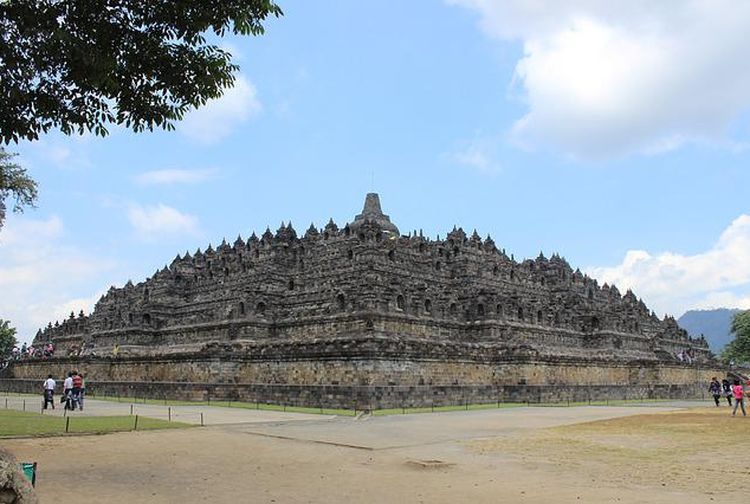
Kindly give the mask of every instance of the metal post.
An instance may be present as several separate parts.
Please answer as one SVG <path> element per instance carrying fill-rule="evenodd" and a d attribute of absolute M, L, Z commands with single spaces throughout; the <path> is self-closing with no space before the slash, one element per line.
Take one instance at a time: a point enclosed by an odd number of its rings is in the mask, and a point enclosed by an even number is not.
<path fill-rule="evenodd" d="M 200 425 L 203 426 L 204 426 L 204 415 L 202 411 L 200 414 Z"/>
<path fill-rule="evenodd" d="M 131 402 L 130 407 L 130 415 L 132 416 L 134 413 L 134 406 Z"/>
<path fill-rule="evenodd" d="M 68 433 L 69 431 L 70 417 L 66 417 L 65 432 Z"/>
<path fill-rule="evenodd" d="M 138 422 L 138 415 L 135 415 L 134 424 L 134 430 L 136 430 L 137 432 Z"/>
<path fill-rule="evenodd" d="M 23 403 L 23 410 L 25 413 L 26 409 L 26 401 L 24 398 Z"/>
<path fill-rule="evenodd" d="M 168 421 L 171 422 L 172 420 L 172 411 L 171 407 L 168 407 Z"/>

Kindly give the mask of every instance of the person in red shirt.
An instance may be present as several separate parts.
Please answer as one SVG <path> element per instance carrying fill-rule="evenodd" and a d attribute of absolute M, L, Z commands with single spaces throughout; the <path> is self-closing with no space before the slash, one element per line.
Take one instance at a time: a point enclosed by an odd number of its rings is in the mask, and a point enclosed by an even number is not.
<path fill-rule="evenodd" d="M 77 405 L 82 410 L 81 397 L 83 385 L 83 379 L 81 375 L 75 370 L 73 375 L 72 402 L 72 410 L 75 410 Z"/>
<path fill-rule="evenodd" d="M 732 391 L 734 396 L 735 401 L 735 405 L 733 411 L 732 416 L 735 416 L 738 406 L 741 408 L 743 416 L 746 416 L 746 412 L 744 404 L 744 393 L 743 386 L 741 385 L 739 380 L 734 380 L 734 383 L 732 387 Z"/>

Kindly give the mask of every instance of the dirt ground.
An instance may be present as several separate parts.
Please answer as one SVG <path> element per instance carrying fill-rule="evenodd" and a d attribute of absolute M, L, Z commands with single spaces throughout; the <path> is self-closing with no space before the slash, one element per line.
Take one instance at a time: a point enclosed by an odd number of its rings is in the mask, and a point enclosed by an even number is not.
<path fill-rule="evenodd" d="M 175 503 L 210 502 L 345 503 L 355 502 L 394 503 L 518 502 L 523 503 L 696 503 L 741 501 L 750 485 L 750 418 L 730 418 L 728 408 L 597 408 L 524 408 L 483 412 L 457 412 L 354 419 L 333 418 L 230 424 L 182 430 L 139 432 L 91 436 L 0 441 L 20 459 L 39 462 L 38 492 L 42 503 Z"/>

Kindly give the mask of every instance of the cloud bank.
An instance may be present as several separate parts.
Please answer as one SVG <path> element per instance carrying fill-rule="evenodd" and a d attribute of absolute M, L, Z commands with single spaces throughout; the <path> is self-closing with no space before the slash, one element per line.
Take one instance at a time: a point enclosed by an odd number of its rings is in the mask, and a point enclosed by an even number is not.
<path fill-rule="evenodd" d="M 724 307 L 750 309 L 750 215 L 741 215 L 726 228 L 716 242 L 709 250 L 693 255 L 684 255 L 673 252 L 665 252 L 654 254 L 641 250 L 629 250 L 620 264 L 614 266 L 594 267 L 587 268 L 587 272 L 599 281 L 617 285 L 621 291 L 630 288 L 658 313 L 670 313 L 678 316 L 688 309 Z"/>
<path fill-rule="evenodd" d="M 574 0 L 563 2 L 555 0 L 448 0 L 449 4 L 463 6 L 479 13 L 481 27 L 488 36 L 503 41 L 521 41 L 524 54 L 516 64 L 514 80 L 528 106 L 528 112 L 513 125 L 512 134 L 516 142 L 531 148 L 541 145 L 552 147 L 578 158 L 601 158 L 638 152 L 651 153 L 673 149 L 687 142 L 726 142 L 728 130 L 750 106 L 750 45 L 746 42 L 750 27 L 750 3 L 734 0 L 646 1 L 611 2 L 600 0 Z"/>

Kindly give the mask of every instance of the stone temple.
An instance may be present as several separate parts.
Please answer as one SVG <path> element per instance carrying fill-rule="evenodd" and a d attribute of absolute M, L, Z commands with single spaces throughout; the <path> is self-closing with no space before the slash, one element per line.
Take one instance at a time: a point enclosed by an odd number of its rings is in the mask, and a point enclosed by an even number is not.
<path fill-rule="evenodd" d="M 142 282 L 108 290 L 89 316 L 79 315 L 38 332 L 34 343 L 55 342 L 57 357 L 45 362 L 29 361 L 12 366 L 14 378 L 38 379 L 54 368 L 61 372 L 72 367 L 87 369 L 89 382 L 103 390 L 201 399 L 209 396 L 311 405 L 363 405 L 379 407 L 522 399 L 526 397 L 551 398 L 686 396 L 700 390 L 717 367 L 704 339 L 691 339 L 670 316 L 662 320 L 630 291 L 621 294 L 615 286 L 600 285 L 556 255 L 517 262 L 490 239 L 455 228 L 443 239 L 431 240 L 416 232 L 405 236 L 381 209 L 378 194 L 367 194 L 362 212 L 341 228 L 331 220 L 322 230 L 312 226 L 300 237 L 290 224 L 262 234 L 175 258 L 170 265 Z M 685 349 L 694 356 L 689 365 L 674 356 Z"/>

